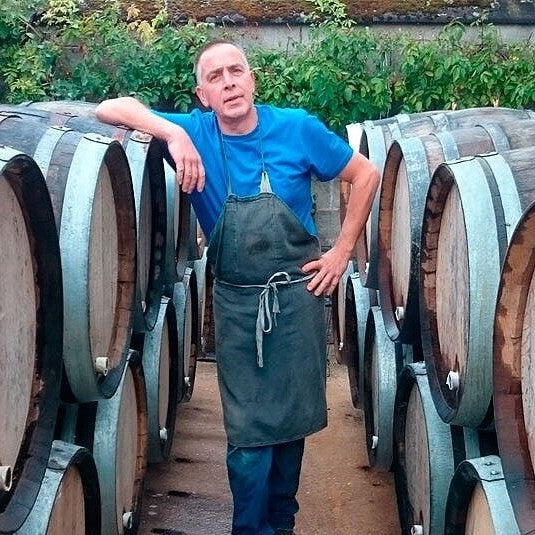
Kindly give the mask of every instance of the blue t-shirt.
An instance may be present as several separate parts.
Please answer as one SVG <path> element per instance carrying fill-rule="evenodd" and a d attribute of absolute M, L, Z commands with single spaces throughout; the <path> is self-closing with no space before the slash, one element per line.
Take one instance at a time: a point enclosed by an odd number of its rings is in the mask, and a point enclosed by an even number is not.
<path fill-rule="evenodd" d="M 188 114 L 154 112 L 160 116 L 183 127 L 191 138 L 201 157 L 206 173 L 206 183 L 203 192 L 194 191 L 191 195 L 192 204 L 202 229 L 206 236 L 210 236 L 220 215 L 228 193 L 227 175 L 230 179 L 230 190 L 239 197 L 249 197 L 259 194 L 263 158 L 273 191 L 297 216 L 309 233 L 316 235 L 317 231 L 312 216 L 311 176 L 315 175 L 321 182 L 335 178 L 351 158 L 353 151 L 345 141 L 332 132 L 316 117 L 301 109 L 286 109 L 265 105 L 256 105 L 258 116 L 258 125 L 251 133 L 244 135 L 220 135 L 214 113 L 195 110 Z"/>

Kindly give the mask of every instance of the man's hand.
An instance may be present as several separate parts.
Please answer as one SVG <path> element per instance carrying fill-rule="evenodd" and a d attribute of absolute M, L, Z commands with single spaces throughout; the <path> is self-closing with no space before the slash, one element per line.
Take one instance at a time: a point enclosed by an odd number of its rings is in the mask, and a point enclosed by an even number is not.
<path fill-rule="evenodd" d="M 189 136 L 182 127 L 158 116 L 138 100 L 132 97 L 119 97 L 104 101 L 97 106 L 96 113 L 98 119 L 109 124 L 124 125 L 129 128 L 145 132 L 167 143 L 169 152 L 176 166 L 176 181 L 185 193 L 192 193 L 194 189 L 201 192 L 205 183 L 205 171 L 199 154 Z"/>
<path fill-rule="evenodd" d="M 331 295 L 336 288 L 340 279 L 346 268 L 358 236 L 365 226 L 379 182 L 379 172 L 369 160 L 359 153 L 355 153 L 339 175 L 340 179 L 351 184 L 351 190 L 347 206 L 347 211 L 338 237 L 333 247 L 325 253 L 317 260 L 309 262 L 302 267 L 304 273 L 317 272 L 307 285 L 308 290 L 319 296 L 323 294 Z"/>
<path fill-rule="evenodd" d="M 205 183 L 205 171 L 199 154 L 186 132 L 182 130 L 174 132 L 172 136 L 167 142 L 169 152 L 175 163 L 176 167 L 176 179 L 178 184 L 185 193 L 192 193 L 195 189 L 199 192 L 203 190 Z"/>
<path fill-rule="evenodd" d="M 313 278 L 307 283 L 307 290 L 312 292 L 317 296 L 321 296 L 322 294 L 331 295 L 335 290 L 341 277 L 346 270 L 349 259 L 349 255 L 343 252 L 335 246 L 326 252 L 317 260 L 309 262 L 302 267 L 302 271 L 305 273 L 317 272 Z"/>

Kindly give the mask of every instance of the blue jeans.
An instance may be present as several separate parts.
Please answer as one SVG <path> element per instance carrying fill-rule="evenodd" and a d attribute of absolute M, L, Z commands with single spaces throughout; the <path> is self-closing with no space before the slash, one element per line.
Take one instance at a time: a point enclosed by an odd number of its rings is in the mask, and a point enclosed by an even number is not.
<path fill-rule="evenodd" d="M 295 522 L 294 516 L 299 508 L 295 495 L 298 489 L 304 445 L 304 438 L 294 441 L 270 446 L 250 447 L 236 447 L 229 444 L 227 451 L 227 466 L 230 486 L 234 503 L 232 535 L 271 535 L 278 529 L 293 529 Z"/>

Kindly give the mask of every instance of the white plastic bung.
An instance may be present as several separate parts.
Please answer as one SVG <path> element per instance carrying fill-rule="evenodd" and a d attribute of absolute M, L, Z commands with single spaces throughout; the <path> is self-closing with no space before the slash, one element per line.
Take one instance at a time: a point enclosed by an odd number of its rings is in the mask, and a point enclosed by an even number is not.
<path fill-rule="evenodd" d="M 460 384 L 460 380 L 459 373 L 454 371 L 450 370 L 447 377 L 446 382 L 446 384 L 450 390 L 456 390 L 458 389 Z"/>
<path fill-rule="evenodd" d="M 0 466 L 0 490 L 6 492 L 10 491 L 12 484 L 12 470 L 11 466 Z"/>
<path fill-rule="evenodd" d="M 104 376 L 108 375 L 108 364 L 109 360 L 108 357 L 97 357 L 95 360 L 95 368 L 96 372 Z"/>

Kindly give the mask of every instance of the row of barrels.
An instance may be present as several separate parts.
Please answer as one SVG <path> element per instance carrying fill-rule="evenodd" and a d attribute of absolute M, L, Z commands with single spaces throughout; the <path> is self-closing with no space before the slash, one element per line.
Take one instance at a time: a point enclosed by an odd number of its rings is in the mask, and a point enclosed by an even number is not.
<path fill-rule="evenodd" d="M 378 469 L 394 470 L 401 526 L 404 533 L 531 533 L 535 528 L 535 497 L 532 430 L 534 381 L 531 372 L 531 338 L 533 310 L 534 244 L 532 221 L 535 217 L 535 113 L 528 110 L 485 108 L 400 116 L 381 121 L 347 126 L 350 143 L 378 165 L 383 175 L 366 228 L 333 301 L 340 361 L 347 364 L 353 402 L 364 409 L 369 462 Z M 341 188 L 342 214 L 349 191 Z"/>
<path fill-rule="evenodd" d="M 178 403 L 189 400 L 193 391 L 197 359 L 201 356 L 201 340 L 209 275 L 202 236 L 187 197 L 176 187 L 174 173 L 164 159 L 161 143 L 143 133 L 100 123 L 94 116 L 94 104 L 54 102 L 16 106 L 0 105 L 0 238 L 3 253 L 0 260 L 0 473 L 0 533 L 41 534 L 101 534 L 136 533 L 138 524 L 146 463 L 167 461 L 173 440 Z"/>

